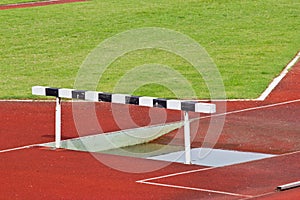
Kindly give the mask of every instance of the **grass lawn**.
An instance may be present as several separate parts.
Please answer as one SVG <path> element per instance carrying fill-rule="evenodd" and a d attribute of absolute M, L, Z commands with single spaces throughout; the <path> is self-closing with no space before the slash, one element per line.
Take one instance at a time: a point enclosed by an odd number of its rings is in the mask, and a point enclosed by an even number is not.
<path fill-rule="evenodd" d="M 147 27 L 160 27 L 175 30 L 191 37 L 205 48 L 217 66 L 222 76 L 228 98 L 256 98 L 299 50 L 300 39 L 299 35 L 300 25 L 300 2 L 296 0 L 258 0 L 254 1 L 224 0 L 189 0 L 185 1 L 177 0 L 142 1 L 134 0 L 115 1 L 109 0 L 91 0 L 86 2 L 0 11 L 0 99 L 23 98 L 34 98 L 31 94 L 31 87 L 35 85 L 41 85 L 57 87 L 73 87 L 79 67 L 91 51 L 102 41 L 119 33 L 132 29 Z M 102 91 L 111 92 L 120 78 L 133 67 L 148 63 L 160 63 L 172 67 L 187 78 L 196 90 L 198 98 L 209 98 L 206 87 L 201 77 L 195 76 L 193 69 L 186 61 L 175 55 L 159 50 L 140 50 L 125 55 L 114 62 L 102 76 L 98 89 Z M 149 84 L 138 89 L 134 94 L 164 97 L 172 97 L 172 92 L 167 89 L 156 84 Z M 0 4 L 21 2 L 22 1 L 4 0 Z"/>

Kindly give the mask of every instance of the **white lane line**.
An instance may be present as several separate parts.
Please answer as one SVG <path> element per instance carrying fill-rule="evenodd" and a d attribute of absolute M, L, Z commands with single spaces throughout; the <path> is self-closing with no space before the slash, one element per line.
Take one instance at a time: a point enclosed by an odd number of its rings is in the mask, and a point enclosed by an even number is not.
<path fill-rule="evenodd" d="M 45 1 L 41 1 L 33 2 L 35 1 L 31 2 L 18 3 L 10 4 L 4 4 L 0 6 L 16 6 L 31 5 L 39 4 L 43 3 L 41 4 L 46 3 L 59 2 L 63 0 L 43 0 Z"/>
<path fill-rule="evenodd" d="M 13 151 L 22 150 L 23 149 L 35 147 L 41 145 L 39 144 L 31 144 L 33 145 L 28 145 L 14 148 L 2 150 L 0 150 L 0 153 L 10 152 Z"/>
<path fill-rule="evenodd" d="M 207 116 L 205 116 L 198 118 L 194 118 L 190 120 L 196 120 L 208 118 L 222 116 L 226 115 L 239 113 L 244 112 L 256 110 L 262 109 L 284 105 L 293 103 L 300 102 L 300 99 L 295 99 L 297 100 L 293 100 L 277 103 L 271 104 L 262 106 L 254 107 L 238 110 L 231 111 L 223 113 L 215 114 Z"/>
<path fill-rule="evenodd" d="M 276 157 L 279 157 L 291 155 L 300 153 L 300 151 L 293 151 L 295 152 L 290 152 L 277 155 Z"/>
<path fill-rule="evenodd" d="M 234 193 L 221 191 L 213 190 L 198 188 L 190 187 L 175 185 L 166 184 L 151 182 L 137 182 L 140 183 L 152 185 L 166 187 L 181 189 L 191 190 L 198 191 L 213 193 L 227 195 L 240 197 L 249 198 L 253 196 L 240 194 Z"/>
<path fill-rule="evenodd" d="M 181 175 L 186 174 L 193 173 L 197 172 L 204 171 L 217 168 L 218 167 L 207 167 L 209 168 L 204 168 L 193 170 L 186 171 L 175 173 L 165 175 L 151 178 L 140 180 L 135 182 L 144 182 L 154 180 L 165 178 L 170 177 Z"/>
<path fill-rule="evenodd" d="M 262 197 L 276 193 L 277 191 L 274 190 L 274 191 L 261 194 L 250 197 L 246 197 L 239 200 L 246 200 L 255 199 L 261 197 Z"/>
<path fill-rule="evenodd" d="M 288 64 L 280 74 L 280 75 L 273 79 L 273 80 L 263 93 L 256 99 L 261 101 L 265 100 L 274 89 L 288 73 L 291 67 L 293 67 L 299 59 L 300 57 L 300 50 L 297 54 Z"/>

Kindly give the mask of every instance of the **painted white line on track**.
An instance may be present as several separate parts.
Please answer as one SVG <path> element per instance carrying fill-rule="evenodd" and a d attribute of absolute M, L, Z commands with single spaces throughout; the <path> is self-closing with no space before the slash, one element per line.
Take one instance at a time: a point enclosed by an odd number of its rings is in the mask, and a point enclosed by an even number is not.
<path fill-rule="evenodd" d="M 13 151 L 22 150 L 23 149 L 35 147 L 41 145 L 39 144 L 31 144 L 33 145 L 28 145 L 14 148 L 2 150 L 0 150 L 0 153 L 10 152 Z"/>
<path fill-rule="evenodd" d="M 176 185 L 166 184 L 151 182 L 137 182 L 140 183 L 152 185 L 166 187 L 181 189 L 191 190 L 205 192 L 220 194 L 234 196 L 240 197 L 244 197 L 245 199 L 245 197 L 249 198 L 253 196 L 249 195 L 246 195 L 234 193 L 221 191 L 206 189 L 190 187 Z"/>
<path fill-rule="evenodd" d="M 250 111 L 262 109 L 273 107 L 289 104 L 293 103 L 300 102 L 300 99 L 295 99 L 297 100 L 293 100 L 282 102 L 271 104 L 260 106 L 254 107 L 243 109 L 231 111 L 224 113 L 215 114 L 207 116 L 204 116 L 199 118 L 195 118 L 191 119 L 191 121 L 196 120 L 208 118 L 221 116 L 233 114 L 245 112 Z"/>
<path fill-rule="evenodd" d="M 295 57 L 291 60 L 280 74 L 280 75 L 273 79 L 273 80 L 263 93 L 256 99 L 262 101 L 266 99 L 269 95 L 281 81 L 288 73 L 291 67 L 293 67 L 299 59 L 300 57 L 300 50 Z"/>
<path fill-rule="evenodd" d="M 293 151 L 295 152 L 290 152 L 277 155 L 276 157 L 279 157 L 291 155 L 300 153 L 300 151 Z"/>
<path fill-rule="evenodd" d="M 45 1 L 29 2 L 20 3 L 10 4 L 4 4 L 0 6 L 16 6 L 31 5 L 39 4 L 43 3 L 41 4 L 46 3 L 48 3 L 59 2 L 63 0 L 43 0 Z"/>
<path fill-rule="evenodd" d="M 151 178 L 140 180 L 136 182 L 145 182 L 153 180 L 156 180 L 164 178 L 176 176 L 186 174 L 198 172 L 202 171 L 206 171 L 208 170 L 218 168 L 216 167 L 207 167 L 209 168 L 204 168 L 193 170 L 186 171 L 175 173 L 165 175 Z"/>
<path fill-rule="evenodd" d="M 255 199 L 261 197 L 262 197 L 276 193 L 277 191 L 274 190 L 274 191 L 261 194 L 252 196 L 253 197 L 246 197 L 239 200 L 246 200 Z"/>

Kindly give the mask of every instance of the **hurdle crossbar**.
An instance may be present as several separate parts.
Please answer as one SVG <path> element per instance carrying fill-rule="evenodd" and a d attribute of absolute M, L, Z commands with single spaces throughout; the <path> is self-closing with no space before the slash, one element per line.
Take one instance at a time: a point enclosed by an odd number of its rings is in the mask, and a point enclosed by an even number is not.
<path fill-rule="evenodd" d="M 190 125 L 188 112 L 209 113 L 216 113 L 216 105 L 211 103 L 200 103 L 196 101 L 188 101 L 167 99 L 151 97 L 141 96 L 135 96 L 124 94 L 114 94 L 101 92 L 81 90 L 61 88 L 55 88 L 40 86 L 33 86 L 32 89 L 32 94 L 34 95 L 51 96 L 56 97 L 55 137 L 56 148 L 60 148 L 61 140 L 61 100 L 62 98 L 83 100 L 95 102 L 104 102 L 135 105 L 139 106 L 154 107 L 175 110 L 179 110 L 184 111 L 184 130 L 185 152 L 185 164 L 191 164 L 191 152 L 190 129 Z"/>

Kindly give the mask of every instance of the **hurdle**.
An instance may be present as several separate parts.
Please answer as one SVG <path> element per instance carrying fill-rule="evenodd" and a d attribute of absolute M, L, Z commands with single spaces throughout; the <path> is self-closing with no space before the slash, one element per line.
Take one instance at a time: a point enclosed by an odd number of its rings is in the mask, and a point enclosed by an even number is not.
<path fill-rule="evenodd" d="M 55 147 L 60 149 L 61 145 L 61 102 L 63 98 L 68 99 L 75 99 L 88 101 L 93 102 L 105 102 L 121 104 L 128 104 L 138 106 L 153 107 L 165 109 L 175 110 L 179 110 L 183 111 L 184 119 L 184 138 L 185 160 L 185 164 L 191 164 L 191 150 L 190 127 L 190 123 L 189 116 L 188 112 L 192 112 L 203 113 L 211 114 L 216 112 L 216 105 L 211 103 L 200 103 L 196 101 L 189 101 L 169 99 L 151 97 L 143 96 L 134 96 L 123 94 L 116 94 L 101 92 L 81 90 L 62 88 L 56 88 L 41 86 L 32 86 L 32 94 L 34 95 L 49 96 L 56 97 L 55 120 Z"/>

